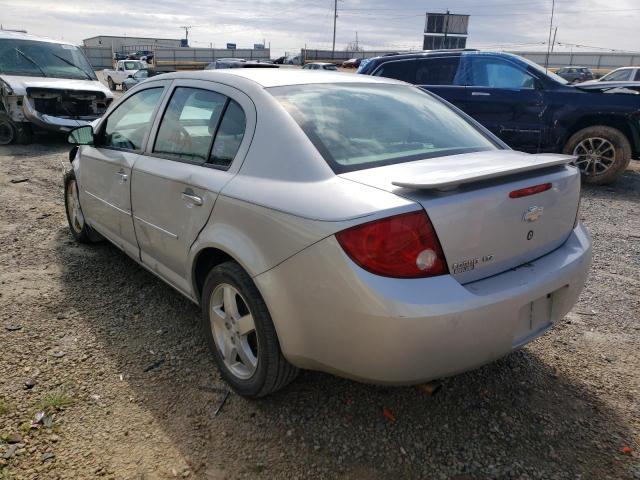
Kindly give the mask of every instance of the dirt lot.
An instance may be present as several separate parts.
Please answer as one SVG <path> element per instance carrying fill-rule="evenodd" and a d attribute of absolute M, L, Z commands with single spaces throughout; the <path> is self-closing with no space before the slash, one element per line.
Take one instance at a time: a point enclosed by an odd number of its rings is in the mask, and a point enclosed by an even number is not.
<path fill-rule="evenodd" d="M 637 161 L 614 187 L 585 188 L 581 216 L 593 234 L 595 257 L 590 279 L 578 305 L 553 331 L 524 349 L 479 370 L 444 380 L 442 389 L 432 397 L 414 388 L 382 388 L 359 384 L 318 373 L 304 372 L 293 385 L 266 400 L 248 401 L 232 393 L 218 415 L 213 415 L 226 391 L 198 329 L 199 309 L 107 243 L 88 246 L 75 244 L 68 231 L 63 206 L 61 167 L 67 163 L 67 145 L 47 138 L 43 144 L 0 149 L 0 479 L 112 478 L 143 479 L 183 478 L 354 479 L 446 478 L 467 479 L 501 478 L 640 479 L 640 355 L 640 166 Z M 49 414 L 31 426 L 39 410 Z"/>

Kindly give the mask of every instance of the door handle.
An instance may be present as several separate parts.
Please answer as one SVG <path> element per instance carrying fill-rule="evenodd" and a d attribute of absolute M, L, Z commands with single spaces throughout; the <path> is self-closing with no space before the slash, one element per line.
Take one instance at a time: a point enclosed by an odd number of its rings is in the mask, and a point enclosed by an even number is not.
<path fill-rule="evenodd" d="M 479 92 L 475 91 L 470 94 L 473 96 L 490 96 L 491 94 L 487 92 Z"/>
<path fill-rule="evenodd" d="M 192 204 L 197 206 L 201 206 L 203 203 L 203 199 L 200 197 L 196 195 L 191 191 L 186 191 L 181 194 L 182 199 Z"/>
<path fill-rule="evenodd" d="M 123 171 L 125 170 L 122 170 L 114 174 L 120 178 L 120 183 L 125 183 L 128 179 L 128 175 Z"/>

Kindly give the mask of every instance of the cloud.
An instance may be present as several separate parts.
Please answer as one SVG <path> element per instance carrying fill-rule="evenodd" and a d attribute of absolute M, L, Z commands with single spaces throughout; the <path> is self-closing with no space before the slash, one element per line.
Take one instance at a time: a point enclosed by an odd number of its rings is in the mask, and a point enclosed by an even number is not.
<path fill-rule="evenodd" d="M 98 35 L 118 35 L 171 38 L 181 38 L 185 32 L 179 26 L 192 25 L 190 37 L 193 46 L 222 45 L 231 41 L 245 48 L 266 39 L 272 46 L 273 54 L 297 51 L 306 44 L 310 48 L 330 48 L 333 29 L 333 0 L 296 1 L 292 0 L 192 0 L 187 3 L 174 0 L 103 0 L 99 2 L 84 0 L 1 0 L 4 25 L 9 28 L 23 28 L 32 33 L 80 43 L 82 39 Z M 435 0 L 428 3 L 429 11 L 443 11 L 450 7 L 452 13 L 467 13 L 471 15 L 469 45 L 489 48 L 538 49 L 548 40 L 551 0 L 461 0 L 455 1 Z M 424 24 L 425 2 L 417 0 L 340 0 L 336 45 L 340 49 L 355 39 L 356 33 L 362 46 L 369 49 L 421 49 Z M 554 23 L 558 28 L 559 42 L 632 50 L 637 49 L 636 30 L 640 15 L 640 4 L 635 0 L 583 0 L 576 2 L 556 0 L 557 11 Z"/>

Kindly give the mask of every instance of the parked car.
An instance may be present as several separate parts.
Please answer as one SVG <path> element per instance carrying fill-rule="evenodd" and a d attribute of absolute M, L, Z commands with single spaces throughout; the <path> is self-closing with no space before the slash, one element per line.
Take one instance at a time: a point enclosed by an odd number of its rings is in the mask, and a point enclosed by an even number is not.
<path fill-rule="evenodd" d="M 622 67 L 612 71 L 600 78 L 588 83 L 592 83 L 596 82 L 598 83 L 605 82 L 617 82 L 636 81 L 640 81 L 640 67 Z"/>
<path fill-rule="evenodd" d="M 91 122 L 103 114 L 113 99 L 111 92 L 99 82 L 91 66 L 81 50 L 71 43 L 19 33 L 0 30 L 0 145 L 30 141 L 33 130 L 41 129 L 57 132 L 67 132 L 73 127 Z"/>
<path fill-rule="evenodd" d="M 283 56 L 281 56 L 274 60 L 273 64 L 282 64 L 286 62 L 287 57 Z"/>
<path fill-rule="evenodd" d="M 160 72 L 150 69 L 142 69 L 137 71 L 134 75 L 130 77 L 125 79 L 122 84 L 122 88 L 123 92 L 129 90 L 142 81 L 155 76 L 166 73 L 172 73 L 167 71 Z"/>
<path fill-rule="evenodd" d="M 149 63 L 153 60 L 154 56 L 154 52 L 153 51 L 145 50 L 140 50 L 133 53 L 130 53 L 127 57 L 127 59 L 136 60 L 141 60 L 147 63 Z"/>
<path fill-rule="evenodd" d="M 219 59 L 209 64 L 205 68 L 205 70 L 225 69 L 240 68 L 279 68 L 279 66 L 272 63 L 253 61 L 248 61 L 244 59 L 238 59 L 231 58 L 227 59 Z"/>
<path fill-rule="evenodd" d="M 139 70 L 148 68 L 148 65 L 144 62 L 140 60 L 120 60 L 116 62 L 116 69 L 104 69 L 103 72 L 110 90 L 116 90 L 118 85 L 122 85 L 125 79 L 132 77 Z"/>
<path fill-rule="evenodd" d="M 124 60 L 128 58 L 128 54 L 119 52 L 114 52 L 114 60 L 116 61 L 120 60 Z"/>
<path fill-rule="evenodd" d="M 364 381 L 387 384 L 410 384 L 450 375 L 484 364 L 521 347 L 559 322 L 577 300 L 590 265 L 591 241 L 578 216 L 581 177 L 568 156 L 526 154 L 512 151 L 487 130 L 434 95 L 394 80 L 322 71 L 231 69 L 214 71 L 180 72 L 148 79 L 120 99 L 100 121 L 70 133 L 72 168 L 65 177 L 65 204 L 71 232 L 80 243 L 106 238 L 202 308 L 202 330 L 223 377 L 238 393 L 250 397 L 264 396 L 291 382 L 299 368 L 320 370 Z"/>
<path fill-rule="evenodd" d="M 570 83 L 578 83 L 590 80 L 594 78 L 593 72 L 589 68 L 585 67 L 574 67 L 564 67 L 560 69 L 555 73 L 566 80 Z"/>
<path fill-rule="evenodd" d="M 640 156 L 640 99 L 634 90 L 609 88 L 604 84 L 584 88 L 582 84 L 573 87 L 567 81 L 524 58 L 506 52 L 454 51 L 435 51 L 374 58 L 360 73 L 399 79 L 418 85 L 444 98 L 480 122 L 514 149 L 530 152 L 561 152 L 577 156 L 576 165 L 581 169 L 585 182 L 599 184 L 610 183 L 623 174 L 631 159 Z"/>
<path fill-rule="evenodd" d="M 343 62 L 342 65 L 343 68 L 357 68 L 360 66 L 363 59 L 361 58 L 353 58 Z"/>
<path fill-rule="evenodd" d="M 284 62 L 284 64 L 295 65 L 301 65 L 302 63 L 302 59 L 300 55 L 296 55 L 298 56 L 288 57 Z"/>
<path fill-rule="evenodd" d="M 316 62 L 311 62 L 306 64 L 301 68 L 308 70 L 321 70 L 336 71 L 338 70 L 336 65 L 332 63 Z"/>

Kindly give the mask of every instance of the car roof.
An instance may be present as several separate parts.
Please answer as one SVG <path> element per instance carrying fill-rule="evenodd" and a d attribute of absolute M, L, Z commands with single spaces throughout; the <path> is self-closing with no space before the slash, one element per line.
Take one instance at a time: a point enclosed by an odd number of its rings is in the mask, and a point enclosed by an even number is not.
<path fill-rule="evenodd" d="M 30 34 L 19 32 L 3 30 L 0 30 L 0 39 L 12 39 L 19 40 L 36 41 L 52 43 L 70 45 L 77 46 L 70 42 L 32 35 Z"/>
<path fill-rule="evenodd" d="M 249 81 L 265 88 L 280 86 L 331 83 L 358 83 L 381 84 L 406 84 L 394 79 L 349 73 L 342 73 L 306 70 L 300 69 L 269 69 L 233 69 L 190 71 L 179 72 L 168 74 L 166 78 L 217 81 L 223 83 L 230 83 L 234 82 L 241 83 Z"/>

